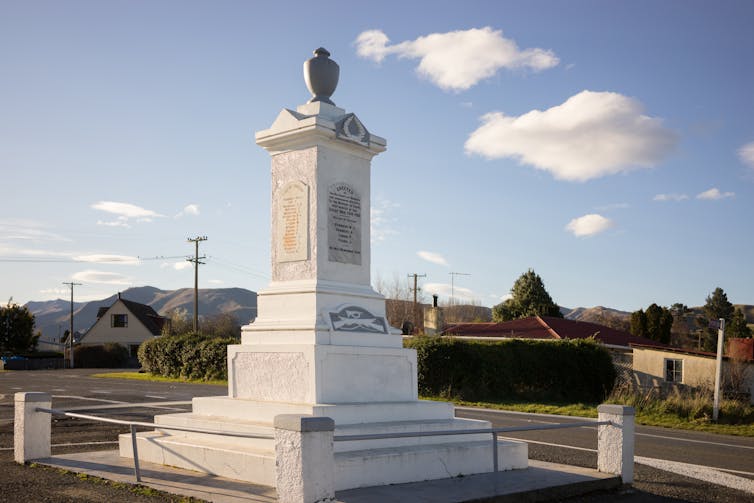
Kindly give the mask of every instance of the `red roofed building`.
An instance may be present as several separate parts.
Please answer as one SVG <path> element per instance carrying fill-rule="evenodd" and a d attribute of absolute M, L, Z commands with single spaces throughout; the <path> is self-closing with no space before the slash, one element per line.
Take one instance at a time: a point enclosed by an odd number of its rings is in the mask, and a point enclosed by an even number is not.
<path fill-rule="evenodd" d="M 469 323 L 447 324 L 441 335 L 447 336 L 490 339 L 512 338 L 556 340 L 563 339 L 583 339 L 593 337 L 599 342 L 610 348 L 630 351 L 630 344 L 639 344 L 662 347 L 665 345 L 649 339 L 636 336 L 624 331 L 593 323 L 553 317 L 544 317 L 537 316 L 497 323 Z"/>

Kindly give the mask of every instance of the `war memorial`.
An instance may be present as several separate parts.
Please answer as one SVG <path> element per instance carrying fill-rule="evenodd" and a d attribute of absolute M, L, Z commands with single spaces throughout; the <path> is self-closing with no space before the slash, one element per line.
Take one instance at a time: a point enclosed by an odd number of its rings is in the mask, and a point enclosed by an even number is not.
<path fill-rule="evenodd" d="M 241 344 L 228 346 L 228 396 L 193 397 L 191 412 L 154 416 L 156 430 L 119 436 L 119 456 L 133 459 L 136 449 L 139 461 L 180 468 L 275 488 L 279 502 L 334 501 L 335 491 L 443 479 L 508 470 L 525 470 L 529 465 L 527 443 L 491 437 L 489 421 L 456 418 L 452 403 L 418 400 L 417 352 L 403 347 L 401 332 L 387 324 L 384 297 L 372 289 L 370 277 L 370 174 L 372 158 L 386 150 L 387 140 L 370 132 L 357 115 L 335 105 L 331 99 L 338 83 L 339 67 L 322 47 L 304 65 L 304 77 L 312 99 L 294 110 L 283 109 L 268 129 L 256 133 L 256 143 L 271 155 L 271 283 L 258 296 L 259 318 L 242 329 Z M 50 455 L 50 397 L 47 393 L 16 393 L 15 461 L 44 460 L 56 467 Z M 599 419 L 614 422 L 598 429 L 600 471 L 622 475 L 623 482 L 631 482 L 633 461 L 633 418 L 620 406 L 602 405 Z"/>

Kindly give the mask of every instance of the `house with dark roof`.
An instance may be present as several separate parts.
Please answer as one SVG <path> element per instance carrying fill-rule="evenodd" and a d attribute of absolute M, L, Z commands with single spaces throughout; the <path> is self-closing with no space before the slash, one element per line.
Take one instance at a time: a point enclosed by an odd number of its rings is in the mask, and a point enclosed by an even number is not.
<path fill-rule="evenodd" d="M 161 316 L 150 306 L 124 299 L 119 292 L 118 297 L 110 307 L 101 307 L 97 314 L 97 319 L 80 340 L 79 345 L 102 345 L 108 343 L 117 343 L 127 348 L 131 356 L 135 357 L 140 344 L 145 341 L 161 335 L 164 326 L 169 323 L 169 319 Z"/>

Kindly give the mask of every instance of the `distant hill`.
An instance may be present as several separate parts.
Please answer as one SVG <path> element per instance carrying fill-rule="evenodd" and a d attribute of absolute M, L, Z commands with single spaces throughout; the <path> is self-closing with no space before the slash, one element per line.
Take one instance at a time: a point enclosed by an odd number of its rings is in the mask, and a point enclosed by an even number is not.
<path fill-rule="evenodd" d="M 240 288 L 224 288 L 222 289 L 199 289 L 199 314 L 205 316 L 209 316 L 224 313 L 233 314 L 244 325 L 255 318 L 257 314 L 257 296 L 256 292 Z M 189 313 L 193 313 L 193 289 L 189 288 L 167 291 L 148 286 L 125 289 L 121 294 L 124 299 L 148 305 L 160 314 L 164 315 L 176 309 L 184 309 Z M 35 315 L 36 329 L 42 332 L 42 338 L 49 340 L 63 333 L 69 327 L 70 301 L 58 299 L 57 300 L 40 302 L 32 301 L 25 305 Z M 83 303 L 74 303 L 74 331 L 84 331 L 91 327 L 96 320 L 96 315 L 100 307 L 108 307 L 114 303 L 117 293 L 105 299 Z"/>
<path fill-rule="evenodd" d="M 573 309 L 569 309 L 561 308 L 561 312 L 563 312 L 566 319 L 577 321 L 582 321 L 604 325 L 619 330 L 629 331 L 630 327 L 630 319 L 631 313 L 601 306 L 596 306 L 589 308 L 580 307 Z"/>

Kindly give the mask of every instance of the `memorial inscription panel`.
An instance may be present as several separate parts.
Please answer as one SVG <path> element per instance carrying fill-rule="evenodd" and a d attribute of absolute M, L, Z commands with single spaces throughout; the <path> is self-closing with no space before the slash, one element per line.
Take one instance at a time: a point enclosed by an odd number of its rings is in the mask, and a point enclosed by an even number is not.
<path fill-rule="evenodd" d="M 336 183 L 328 187 L 328 259 L 333 262 L 361 265 L 362 261 L 361 254 L 361 197 L 351 186 L 345 183 Z"/>
<path fill-rule="evenodd" d="M 308 216 L 309 206 L 307 185 L 299 181 L 287 183 L 280 191 L 278 198 L 277 240 L 277 262 L 285 262 L 307 260 L 308 256 Z"/>

